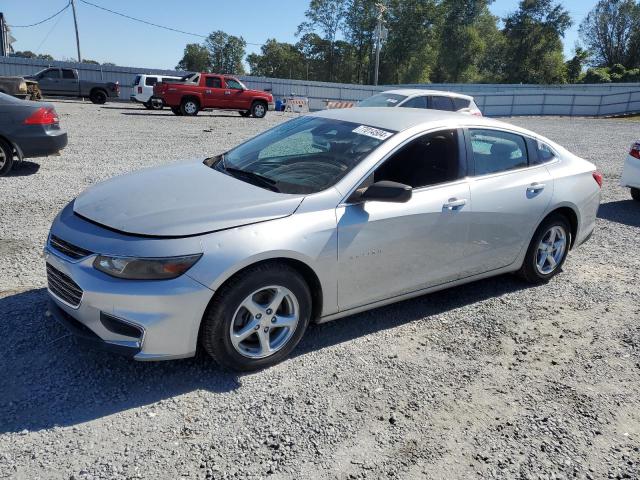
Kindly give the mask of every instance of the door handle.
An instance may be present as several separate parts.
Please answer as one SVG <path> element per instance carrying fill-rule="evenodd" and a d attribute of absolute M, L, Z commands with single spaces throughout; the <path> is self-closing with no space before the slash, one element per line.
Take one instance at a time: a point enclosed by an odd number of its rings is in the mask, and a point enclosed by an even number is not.
<path fill-rule="evenodd" d="M 533 192 L 533 193 L 543 191 L 546 185 L 542 183 L 534 182 L 527 188 L 528 191 Z"/>
<path fill-rule="evenodd" d="M 443 205 L 443 210 L 448 210 L 452 211 L 457 210 L 461 208 L 466 205 L 467 202 L 466 199 L 460 199 L 452 198 L 448 200 L 448 202 Z"/>

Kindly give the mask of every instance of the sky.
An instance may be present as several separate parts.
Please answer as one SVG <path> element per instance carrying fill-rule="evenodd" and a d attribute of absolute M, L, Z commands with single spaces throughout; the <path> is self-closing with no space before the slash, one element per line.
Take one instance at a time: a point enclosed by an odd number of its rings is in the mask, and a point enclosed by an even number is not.
<path fill-rule="evenodd" d="M 287 42 L 296 42 L 295 30 L 303 20 L 308 0 L 238 0 L 224 2 L 219 0 L 156 0 L 152 1 L 110 0 L 90 0 L 92 3 L 154 23 L 205 36 L 212 31 L 221 30 L 234 35 L 242 35 L 247 43 L 247 54 L 260 51 L 260 45 L 269 38 Z M 173 69 L 180 60 L 186 43 L 200 43 L 204 38 L 159 29 L 123 18 L 76 0 L 82 58 L 125 66 Z M 57 59 L 71 59 L 77 57 L 71 7 L 59 16 L 43 24 L 28 28 L 12 28 L 12 34 L 17 40 L 14 44 L 15 50 L 29 50 L 39 53 L 49 53 Z M 64 7 L 69 0 L 0 0 L 0 12 L 4 13 L 9 25 L 26 25 L 40 21 Z M 575 23 L 565 37 L 565 55 L 569 57 L 578 38 L 578 25 L 597 0 L 560 0 L 570 12 Z M 491 7 L 493 14 L 503 17 L 517 9 L 518 0 L 495 0 Z"/>

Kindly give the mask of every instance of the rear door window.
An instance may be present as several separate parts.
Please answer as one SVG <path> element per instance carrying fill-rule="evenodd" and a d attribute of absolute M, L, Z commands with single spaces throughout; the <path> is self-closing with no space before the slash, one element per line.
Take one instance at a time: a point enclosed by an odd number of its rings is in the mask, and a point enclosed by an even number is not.
<path fill-rule="evenodd" d="M 148 86 L 153 86 L 157 84 L 158 82 L 158 78 L 156 77 L 151 77 L 147 76 L 145 80 L 145 85 Z"/>
<path fill-rule="evenodd" d="M 206 87 L 213 88 L 222 88 L 221 78 L 217 77 L 213 77 L 209 76 L 205 78 L 205 83 Z"/>
<path fill-rule="evenodd" d="M 447 111 L 454 111 L 454 108 L 452 100 L 450 97 L 440 96 L 431 96 L 431 108 L 433 109 Z"/>
<path fill-rule="evenodd" d="M 537 158 L 531 163 L 537 165 L 547 163 L 555 159 L 556 155 L 554 151 L 545 143 L 538 140 L 533 140 L 537 147 Z"/>
<path fill-rule="evenodd" d="M 525 139 L 519 135 L 508 132 L 497 130 L 471 129 L 469 131 L 474 163 L 475 175 L 478 176 L 507 171 L 527 167 L 528 165 L 528 157 Z"/>
<path fill-rule="evenodd" d="M 406 108 L 412 108 L 427 109 L 428 105 L 427 96 L 418 96 L 408 100 L 400 106 Z"/>
<path fill-rule="evenodd" d="M 74 80 L 76 78 L 74 73 L 73 70 L 67 69 L 63 69 L 62 72 L 62 78 L 65 79 L 72 79 Z"/>

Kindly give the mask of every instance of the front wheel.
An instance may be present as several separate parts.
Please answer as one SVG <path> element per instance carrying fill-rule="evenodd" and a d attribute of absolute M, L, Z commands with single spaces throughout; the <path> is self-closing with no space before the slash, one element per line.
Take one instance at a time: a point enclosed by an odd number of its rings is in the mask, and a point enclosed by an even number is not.
<path fill-rule="evenodd" d="M 530 283 L 536 284 L 545 283 L 559 272 L 566 259 L 571 243 L 571 228 L 566 218 L 561 215 L 553 215 L 545 220 L 535 232 L 528 249 L 522 266 L 518 273 L 524 279 Z"/>
<path fill-rule="evenodd" d="M 7 144 L 3 141 L 0 141 L 0 177 L 7 175 L 11 171 L 13 164 L 13 150 L 11 146 Z"/>
<path fill-rule="evenodd" d="M 631 196 L 635 201 L 639 201 L 640 203 L 640 189 L 636 188 L 631 188 Z"/>
<path fill-rule="evenodd" d="M 267 106 L 265 103 L 261 102 L 256 102 L 252 105 L 251 110 L 251 114 L 256 118 L 264 118 L 267 112 Z"/>
<path fill-rule="evenodd" d="M 297 271 L 285 264 L 275 263 L 268 263 L 252 267 L 236 275 L 218 290 L 204 317 L 201 332 L 201 343 L 204 348 L 220 365 L 234 370 L 247 371 L 260 369 L 276 364 L 285 358 L 295 347 L 303 336 L 311 316 L 311 297 L 309 289 L 304 279 Z"/>
<path fill-rule="evenodd" d="M 90 99 L 92 103 L 97 104 L 105 104 L 107 100 L 107 95 L 104 91 L 100 90 L 94 90 L 90 95 Z"/>

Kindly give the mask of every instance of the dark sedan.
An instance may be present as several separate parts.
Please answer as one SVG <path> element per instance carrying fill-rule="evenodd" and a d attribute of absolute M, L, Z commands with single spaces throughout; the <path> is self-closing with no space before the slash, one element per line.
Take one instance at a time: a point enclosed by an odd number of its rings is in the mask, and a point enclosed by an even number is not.
<path fill-rule="evenodd" d="M 58 116 L 53 105 L 48 103 L 36 102 L 22 100 L 0 93 L 0 177 L 8 174 L 12 167 L 15 159 L 20 160 L 26 158 L 47 156 L 57 153 L 67 145 L 67 134 L 60 127 Z"/>

